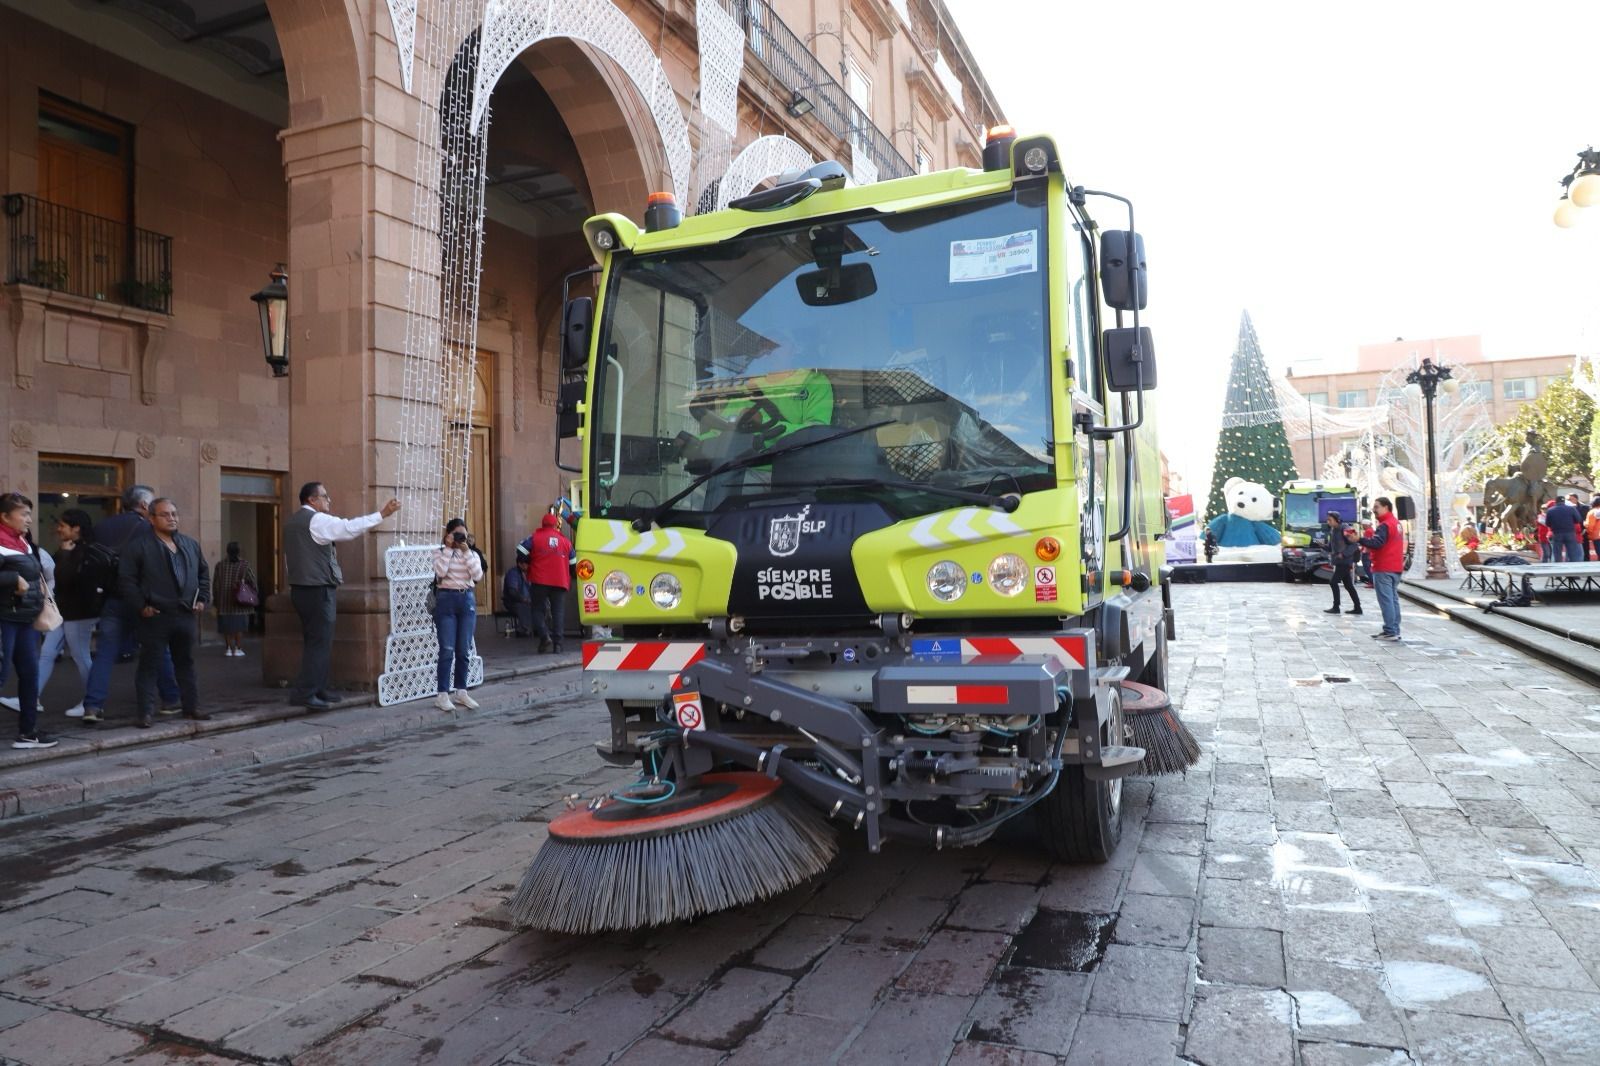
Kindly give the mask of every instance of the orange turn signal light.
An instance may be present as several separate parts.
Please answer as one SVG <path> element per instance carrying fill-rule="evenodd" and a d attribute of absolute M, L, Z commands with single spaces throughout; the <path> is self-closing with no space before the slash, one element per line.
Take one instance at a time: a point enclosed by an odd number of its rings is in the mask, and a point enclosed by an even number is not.
<path fill-rule="evenodd" d="M 1004 139 L 1014 138 L 1016 134 L 1014 127 L 1008 124 L 1000 124 L 987 128 L 985 136 L 986 143 Z"/>
<path fill-rule="evenodd" d="M 583 559 L 577 563 L 576 572 L 578 577 L 583 580 L 587 580 L 593 577 L 595 570 L 593 562 L 587 559 Z"/>
<path fill-rule="evenodd" d="M 1041 538 L 1036 542 L 1035 551 L 1038 558 L 1043 561 L 1048 562 L 1054 561 L 1060 556 L 1061 548 L 1059 541 L 1053 537 L 1046 536 Z"/>

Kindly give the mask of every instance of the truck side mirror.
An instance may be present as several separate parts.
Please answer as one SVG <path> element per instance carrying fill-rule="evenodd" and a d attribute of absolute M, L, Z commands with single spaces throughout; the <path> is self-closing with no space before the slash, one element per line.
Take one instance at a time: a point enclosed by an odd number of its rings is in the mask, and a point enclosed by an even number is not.
<path fill-rule="evenodd" d="M 586 382 L 582 377 L 575 380 L 561 382 L 558 389 L 557 410 L 558 439 L 569 439 L 577 436 L 580 424 L 580 414 L 578 408 L 585 398 Z"/>
<path fill-rule="evenodd" d="M 562 330 L 562 366 L 564 370 L 580 370 L 586 366 L 593 315 L 593 299 L 589 297 L 577 297 L 568 300 L 563 307 Z"/>
<path fill-rule="evenodd" d="M 1147 304 L 1147 271 L 1142 236 L 1132 231 L 1110 230 L 1102 232 L 1100 242 L 1100 258 L 1101 282 L 1105 303 L 1114 310 L 1123 311 L 1144 310 Z"/>
<path fill-rule="evenodd" d="M 1108 329 L 1104 331 L 1102 349 L 1108 388 L 1116 392 L 1140 391 L 1153 389 L 1157 382 L 1157 377 L 1152 335 L 1149 327 Z"/>

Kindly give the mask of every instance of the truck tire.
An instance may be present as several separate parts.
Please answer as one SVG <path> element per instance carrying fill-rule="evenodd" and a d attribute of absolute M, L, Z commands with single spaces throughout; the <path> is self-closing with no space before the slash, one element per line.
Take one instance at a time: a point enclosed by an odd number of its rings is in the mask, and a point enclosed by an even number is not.
<path fill-rule="evenodd" d="M 1040 802 L 1038 824 L 1042 842 L 1050 853 L 1060 861 L 1104 863 L 1115 853 L 1121 835 L 1123 782 L 1120 778 L 1110 781 L 1097 781 L 1087 777 L 1081 766 L 1065 766 L 1053 791 Z M 1121 744 L 1123 728 L 1120 697 L 1113 688 L 1114 711 L 1102 736 L 1102 742 Z"/>

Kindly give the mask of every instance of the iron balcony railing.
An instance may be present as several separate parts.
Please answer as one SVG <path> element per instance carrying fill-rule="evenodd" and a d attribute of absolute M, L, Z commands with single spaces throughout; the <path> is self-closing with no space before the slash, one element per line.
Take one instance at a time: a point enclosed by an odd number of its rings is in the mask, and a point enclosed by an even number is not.
<path fill-rule="evenodd" d="M 6 224 L 6 283 L 26 284 L 171 315 L 172 282 L 170 237 L 15 192 L 0 199 Z"/>
<path fill-rule="evenodd" d="M 891 142 L 795 33 L 780 18 L 765 0 L 728 0 L 729 10 L 745 31 L 748 50 L 793 99 L 797 93 L 813 106 L 813 113 L 829 131 L 849 142 L 853 151 L 863 152 L 874 165 L 881 180 L 914 174 L 914 168 L 900 155 Z"/>

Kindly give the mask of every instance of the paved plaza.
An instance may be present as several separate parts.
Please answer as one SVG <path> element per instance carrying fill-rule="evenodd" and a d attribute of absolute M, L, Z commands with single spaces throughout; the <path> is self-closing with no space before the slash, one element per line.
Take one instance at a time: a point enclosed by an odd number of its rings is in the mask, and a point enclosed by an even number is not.
<path fill-rule="evenodd" d="M 632 775 L 604 768 L 591 748 L 603 720 L 593 700 L 567 697 L 496 713 L 524 679 L 486 688 L 482 715 L 339 751 L 220 774 L 129 798 L 0 823 L 0 1060 L 42 1066 L 118 1063 L 475 1064 L 1015 1063 L 1363 1066 L 1600 1063 L 1600 692 L 1408 603 L 1401 646 L 1369 641 L 1377 620 L 1326 616 L 1324 590 L 1267 584 L 1176 587 L 1181 641 L 1173 646 L 1174 695 L 1207 751 L 1188 777 L 1130 782 L 1123 845 L 1108 866 L 1052 866 L 1019 834 L 974 850 L 934 852 L 895 846 L 875 857 L 851 842 L 830 874 L 766 904 L 668 929 L 588 940 L 512 931 L 501 906 L 568 793 L 592 794 Z"/>

